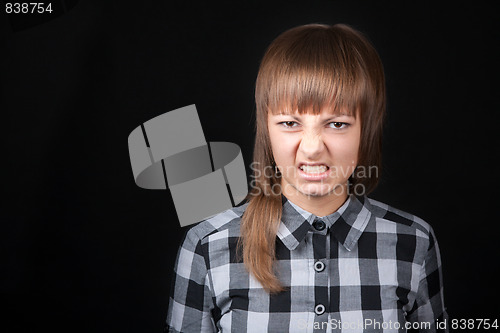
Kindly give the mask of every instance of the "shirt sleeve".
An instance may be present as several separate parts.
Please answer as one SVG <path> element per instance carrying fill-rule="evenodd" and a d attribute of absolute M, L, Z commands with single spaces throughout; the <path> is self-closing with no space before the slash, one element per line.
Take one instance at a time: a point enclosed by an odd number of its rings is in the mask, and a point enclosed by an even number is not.
<path fill-rule="evenodd" d="M 414 327 L 420 327 L 420 329 L 412 330 L 419 332 L 448 332 L 448 316 L 444 307 L 443 282 L 440 252 L 439 247 L 432 227 L 429 233 L 429 243 L 428 250 L 422 268 L 420 276 L 420 280 L 415 302 L 413 308 L 407 313 L 407 321 L 414 323 L 420 323 Z"/>
<path fill-rule="evenodd" d="M 172 289 L 170 297 L 165 332 L 180 332 L 185 333 L 194 332 L 198 333 L 203 332 L 217 332 L 214 322 L 211 311 L 214 307 L 213 305 L 212 294 L 207 275 L 207 268 L 200 239 L 193 228 L 188 231 L 184 240 L 179 249 L 174 270 L 174 275 L 172 283 Z"/>

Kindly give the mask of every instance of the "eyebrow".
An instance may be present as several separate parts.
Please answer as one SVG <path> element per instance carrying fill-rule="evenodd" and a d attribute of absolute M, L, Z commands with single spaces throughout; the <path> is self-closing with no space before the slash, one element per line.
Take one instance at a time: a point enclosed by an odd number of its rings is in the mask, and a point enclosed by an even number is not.
<path fill-rule="evenodd" d="M 341 113 L 343 114 L 334 114 L 324 119 L 328 120 L 335 119 L 335 118 L 344 117 L 355 118 L 354 115 L 345 113 Z"/>
<path fill-rule="evenodd" d="M 290 117 L 296 120 L 300 120 L 299 117 L 292 114 L 284 113 L 280 113 L 282 114 L 275 114 L 270 116 L 275 117 Z"/>
<path fill-rule="evenodd" d="M 325 117 L 324 121 L 327 121 L 335 119 L 340 117 L 344 117 L 355 118 L 353 115 L 345 113 L 340 113 L 342 114 L 332 114 L 326 117 Z M 293 114 L 287 114 L 283 113 L 281 114 L 277 114 L 273 116 L 287 116 L 293 118 L 293 119 L 298 121 L 300 120 L 300 116 L 297 116 Z"/>

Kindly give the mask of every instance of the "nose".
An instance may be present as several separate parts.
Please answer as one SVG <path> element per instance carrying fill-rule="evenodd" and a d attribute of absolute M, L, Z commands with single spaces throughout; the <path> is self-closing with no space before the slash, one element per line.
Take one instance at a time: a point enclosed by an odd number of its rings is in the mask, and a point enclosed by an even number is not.
<path fill-rule="evenodd" d="M 325 149 L 325 145 L 320 132 L 313 131 L 310 132 L 304 132 L 299 146 L 299 150 L 303 153 L 305 158 L 312 160 L 317 159 Z"/>

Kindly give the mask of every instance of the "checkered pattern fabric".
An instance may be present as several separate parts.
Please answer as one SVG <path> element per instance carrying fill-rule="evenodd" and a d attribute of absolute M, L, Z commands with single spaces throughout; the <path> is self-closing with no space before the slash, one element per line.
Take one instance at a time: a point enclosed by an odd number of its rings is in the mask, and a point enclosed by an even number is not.
<path fill-rule="evenodd" d="M 166 332 L 395 332 L 405 332 L 407 327 L 420 327 L 421 332 L 439 332 L 437 323 L 448 318 L 444 307 L 440 253 L 433 230 L 427 223 L 417 217 L 366 197 L 351 196 L 336 212 L 324 217 L 318 217 L 300 208 L 283 197 L 283 214 L 276 241 L 276 273 L 286 290 L 276 295 L 268 295 L 259 284 L 246 270 L 243 263 L 234 255 L 240 231 L 240 221 L 246 205 L 229 210 L 197 224 L 188 231 L 178 253 L 166 327 Z"/>

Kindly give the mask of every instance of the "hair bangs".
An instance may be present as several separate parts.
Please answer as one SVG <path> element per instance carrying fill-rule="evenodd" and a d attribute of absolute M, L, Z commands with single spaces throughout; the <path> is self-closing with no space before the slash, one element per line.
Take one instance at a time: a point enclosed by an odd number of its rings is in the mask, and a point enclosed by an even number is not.
<path fill-rule="evenodd" d="M 355 117 L 361 106 L 367 92 L 366 87 L 361 80 L 355 79 L 350 79 L 346 80 L 345 73 L 330 73 L 312 74 L 301 71 L 281 73 L 281 75 L 274 78 L 274 82 L 269 82 L 268 94 L 266 108 L 271 114 L 292 114 L 297 112 L 300 114 L 310 113 L 315 115 L 321 112 L 326 112 L 334 114 L 347 114 Z"/>

